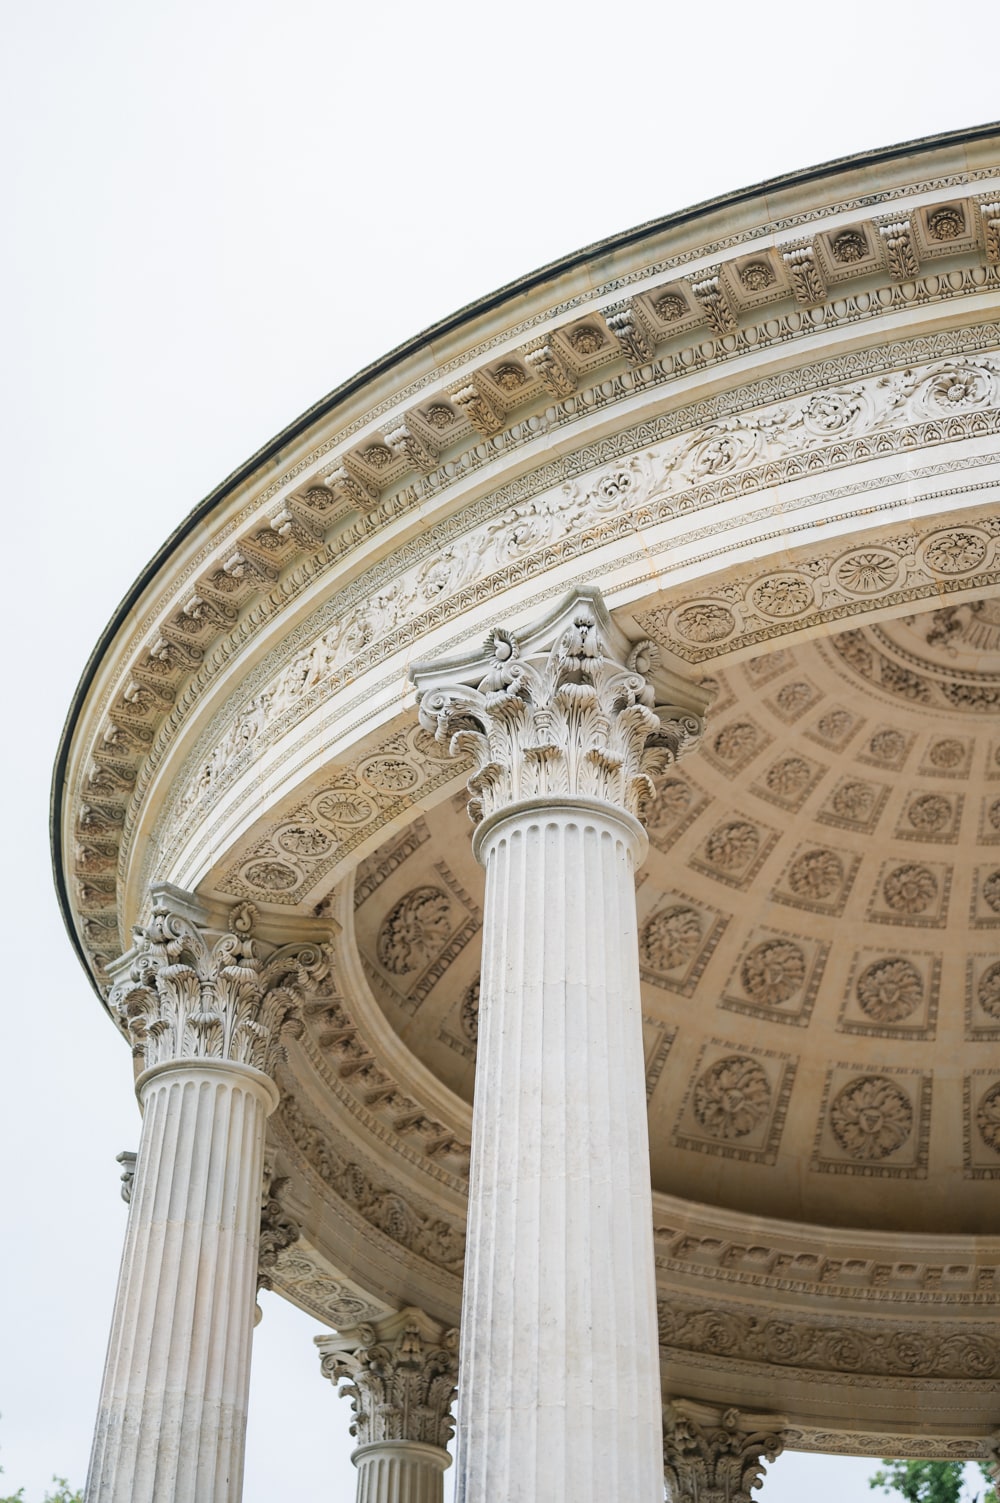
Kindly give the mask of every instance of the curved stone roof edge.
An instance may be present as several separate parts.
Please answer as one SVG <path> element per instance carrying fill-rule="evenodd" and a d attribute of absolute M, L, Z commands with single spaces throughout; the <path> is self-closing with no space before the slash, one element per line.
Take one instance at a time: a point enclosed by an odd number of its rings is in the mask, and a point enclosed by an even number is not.
<path fill-rule="evenodd" d="M 101 663 L 133 607 L 176 548 L 202 520 L 264 464 L 364 386 L 393 369 L 424 346 L 514 298 L 589 261 L 723 210 L 772 193 L 792 189 L 850 171 L 1000 137 L 1000 120 L 830 160 L 718 196 L 591 243 L 506 284 L 421 331 L 365 367 L 308 408 L 227 476 L 179 523 L 131 585 L 108 621 L 87 661 L 73 695 L 57 748 L 50 795 L 50 847 L 58 906 L 70 940 L 88 978 L 94 983 L 71 919 L 63 869 L 62 794 L 70 750 L 81 710 Z"/>

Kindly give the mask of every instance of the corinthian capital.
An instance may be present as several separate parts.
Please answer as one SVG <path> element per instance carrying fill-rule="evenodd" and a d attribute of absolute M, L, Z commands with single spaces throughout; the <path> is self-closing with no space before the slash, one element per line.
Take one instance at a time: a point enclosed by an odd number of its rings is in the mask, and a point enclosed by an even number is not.
<path fill-rule="evenodd" d="M 362 1446 L 385 1442 L 407 1441 L 446 1448 L 455 1430 L 451 1410 L 458 1374 L 458 1331 L 441 1326 L 416 1307 L 408 1307 L 382 1320 L 334 1335 L 315 1338 L 323 1374 L 339 1387 L 339 1396 L 351 1398 L 353 1415 L 350 1431 Z"/>
<path fill-rule="evenodd" d="M 786 1419 L 778 1415 L 750 1413 L 733 1408 L 722 1410 L 679 1398 L 664 1405 L 664 1462 L 667 1493 L 672 1503 L 751 1503 L 750 1491 L 761 1486 L 765 1462 L 773 1462 L 783 1450 Z"/>
<path fill-rule="evenodd" d="M 246 1064 L 271 1075 L 283 1055 L 282 1036 L 301 1033 L 300 1010 L 306 995 L 317 986 L 330 968 L 326 946 L 299 944 L 267 949 L 252 934 L 255 911 L 247 902 L 231 910 L 227 932 L 214 938 L 171 903 L 170 894 L 156 889 L 150 923 L 133 930 L 134 946 L 114 968 L 108 1003 L 132 1041 L 133 1050 L 147 1068 L 177 1060 L 215 1060 Z"/>
<path fill-rule="evenodd" d="M 659 647 L 648 641 L 630 642 L 609 616 L 599 590 L 593 587 L 572 591 L 552 615 L 520 635 L 499 626 L 490 633 L 480 654 L 450 661 L 415 665 L 410 673 L 418 688 L 420 724 L 450 746 L 451 754 L 472 754 L 477 767 L 470 781 L 470 813 L 476 821 L 520 801 L 540 797 L 586 797 L 600 799 L 636 815 L 653 792 L 650 778 L 695 746 L 708 693 L 661 666 Z"/>

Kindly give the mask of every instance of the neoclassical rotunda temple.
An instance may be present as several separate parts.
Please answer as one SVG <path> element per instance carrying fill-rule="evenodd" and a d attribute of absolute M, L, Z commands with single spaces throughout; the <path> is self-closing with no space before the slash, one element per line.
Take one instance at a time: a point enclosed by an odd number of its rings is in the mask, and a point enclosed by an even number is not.
<path fill-rule="evenodd" d="M 741 1503 L 780 1450 L 996 1460 L 1000 1414 L 1000 127 L 987 127 L 838 162 L 711 202 L 580 251 L 459 313 L 360 373 L 267 445 L 189 515 L 131 590 L 87 664 L 58 755 L 52 824 L 59 889 L 73 944 L 132 1056 L 143 1123 L 87 1496 L 90 1503 L 231 1503 L 239 1498 L 256 1288 L 274 1289 L 317 1321 L 316 1381 L 340 1385 L 363 1503 L 436 1503 L 455 1422 L 461 1503 L 660 1503 Z"/>

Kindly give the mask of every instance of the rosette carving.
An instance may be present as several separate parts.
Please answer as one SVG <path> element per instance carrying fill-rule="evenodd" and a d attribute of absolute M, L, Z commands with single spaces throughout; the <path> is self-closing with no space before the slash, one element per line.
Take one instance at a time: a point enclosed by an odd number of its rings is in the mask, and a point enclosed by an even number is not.
<path fill-rule="evenodd" d="M 678 1398 L 664 1405 L 664 1463 L 667 1494 L 672 1503 L 751 1503 L 751 1491 L 761 1486 L 766 1462 L 774 1462 L 784 1449 L 785 1418 L 776 1415 L 745 1413 L 735 1408 L 720 1410 Z"/>
<path fill-rule="evenodd" d="M 301 1006 L 307 994 L 316 989 L 330 969 L 330 954 L 326 945 L 294 944 L 267 952 L 252 934 L 255 911 L 250 903 L 239 904 L 230 914 L 228 931 L 213 941 L 198 925 L 172 907 L 168 895 L 157 891 L 149 924 L 133 930 L 135 945 L 117 966 L 118 976 L 110 990 L 109 1005 L 147 1068 L 176 1060 L 219 1060 L 244 1064 L 273 1075 L 275 1065 L 284 1057 L 283 1036 L 298 1036 L 302 1029 Z"/>
<path fill-rule="evenodd" d="M 455 1430 L 451 1409 L 456 1392 L 458 1369 L 458 1330 L 441 1327 L 418 1308 L 409 1307 L 382 1320 L 334 1335 L 316 1337 L 323 1375 L 336 1385 L 340 1396 L 351 1398 L 353 1418 L 349 1429 L 360 1445 L 405 1441 L 446 1448 Z"/>
<path fill-rule="evenodd" d="M 658 648 L 651 642 L 630 643 L 610 619 L 597 589 L 573 592 L 550 620 L 520 637 L 501 627 L 488 634 L 482 657 L 441 665 L 416 665 L 412 675 L 420 691 L 420 724 L 449 746 L 452 755 L 472 755 L 477 767 L 470 781 L 470 813 L 475 822 L 519 801 L 541 797 L 586 797 L 604 800 L 635 815 L 656 796 L 652 779 L 698 743 L 707 693 L 660 669 Z"/>

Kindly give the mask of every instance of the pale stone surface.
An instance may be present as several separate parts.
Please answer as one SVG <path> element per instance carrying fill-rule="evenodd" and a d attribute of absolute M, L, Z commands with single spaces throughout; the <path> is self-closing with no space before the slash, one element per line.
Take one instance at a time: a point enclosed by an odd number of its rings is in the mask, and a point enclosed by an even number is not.
<path fill-rule="evenodd" d="M 443 1496 L 443 1473 L 452 1462 L 448 1453 L 436 1447 L 414 1443 L 387 1442 L 360 1448 L 351 1457 L 358 1470 L 356 1503 L 441 1503 Z"/>
<path fill-rule="evenodd" d="M 481 849 L 487 876 L 477 1087 L 463 1316 L 462 1395 L 459 1414 L 458 1497 L 466 1503 L 495 1500 L 599 1503 L 615 1496 L 653 1503 L 662 1496 L 659 1361 L 652 1321 L 655 1297 L 633 887 L 643 837 L 629 818 L 605 807 L 567 804 L 510 811 L 485 831 Z"/>
<path fill-rule="evenodd" d="M 245 904 L 230 915 L 228 932 L 212 935 L 199 922 L 199 908 L 185 895 L 160 888 L 153 896 L 153 918 L 120 964 L 110 1000 L 146 1067 L 137 1083 L 144 1124 L 131 1187 L 129 1220 L 87 1488 L 88 1503 L 233 1503 L 240 1497 L 258 1259 L 266 1118 L 279 1099 L 269 1074 L 281 1052 L 280 1037 L 296 1026 L 304 985 L 324 971 L 321 951 L 305 946 L 269 953 L 252 936 L 254 911 Z"/>
<path fill-rule="evenodd" d="M 780 1415 L 742 1412 L 736 1408 L 716 1409 L 677 1398 L 664 1406 L 664 1466 L 668 1503 L 752 1503 L 751 1492 L 761 1487 L 766 1463 L 775 1461 L 784 1448 L 785 1418 Z"/>
<path fill-rule="evenodd" d="M 128 1229 L 87 1490 L 87 1503 L 235 1503 L 241 1493 L 252 1321 L 255 1296 L 265 1118 L 277 1100 L 273 1085 L 256 1070 L 228 1062 L 178 1063 L 159 1065 L 142 1080 L 143 1130 L 132 1193 Z"/>
<path fill-rule="evenodd" d="M 316 1340 L 323 1374 L 339 1387 L 340 1395 L 351 1399 L 353 1417 L 349 1428 L 360 1444 L 351 1457 L 357 1469 L 357 1503 L 442 1503 L 444 1472 L 452 1462 L 446 1447 L 454 1432 L 452 1409 L 458 1372 L 458 1332 L 444 1327 L 413 1306 L 381 1319 Z"/>
<path fill-rule="evenodd" d="M 630 644 L 612 624 L 597 591 L 574 593 L 522 640 L 500 627 L 489 634 L 482 659 L 414 667 L 422 722 L 452 749 L 475 758 L 470 811 L 481 822 L 473 844 L 486 872 L 477 1065 L 463 1305 L 457 1496 L 461 1503 L 605 1500 L 620 1496 L 651 1503 L 662 1497 L 659 1356 L 654 1332 L 655 1286 L 634 890 L 635 873 L 648 847 L 636 813 L 654 792 L 650 774 L 673 764 L 700 732 L 698 691 L 673 678 L 674 705 L 657 704 L 658 651 L 648 643 Z"/>
<path fill-rule="evenodd" d="M 211 499 L 128 597 L 72 709 L 55 791 L 62 905 L 98 989 L 106 996 L 125 934 L 150 920 L 150 882 L 165 880 L 196 894 L 217 925 L 236 899 L 260 902 L 262 931 L 278 947 L 338 928 L 331 977 L 279 1070 L 283 1099 L 267 1130 L 275 1159 L 266 1251 L 273 1286 L 336 1329 L 412 1302 L 459 1322 L 485 898 L 458 789 L 468 768 L 416 723 L 410 662 L 464 652 L 498 621 L 520 632 L 572 587 L 597 582 L 628 640 L 650 639 L 675 675 L 710 676 L 716 693 L 705 742 L 681 770 L 658 773 L 637 903 L 661 1359 L 670 1391 L 710 1405 L 787 1414 L 789 1445 L 850 1453 L 988 1456 L 997 1419 L 1000 1135 L 1000 983 L 996 939 L 1000 921 L 1000 532 L 996 504 L 1000 399 L 1000 135 L 994 130 L 834 166 L 641 230 L 489 299 L 320 405 Z M 563 764 L 536 762 L 528 777 L 548 797 Z M 225 1036 L 196 1009 L 189 1035 Z M 140 1001 L 122 1029 L 143 1027 Z"/>

